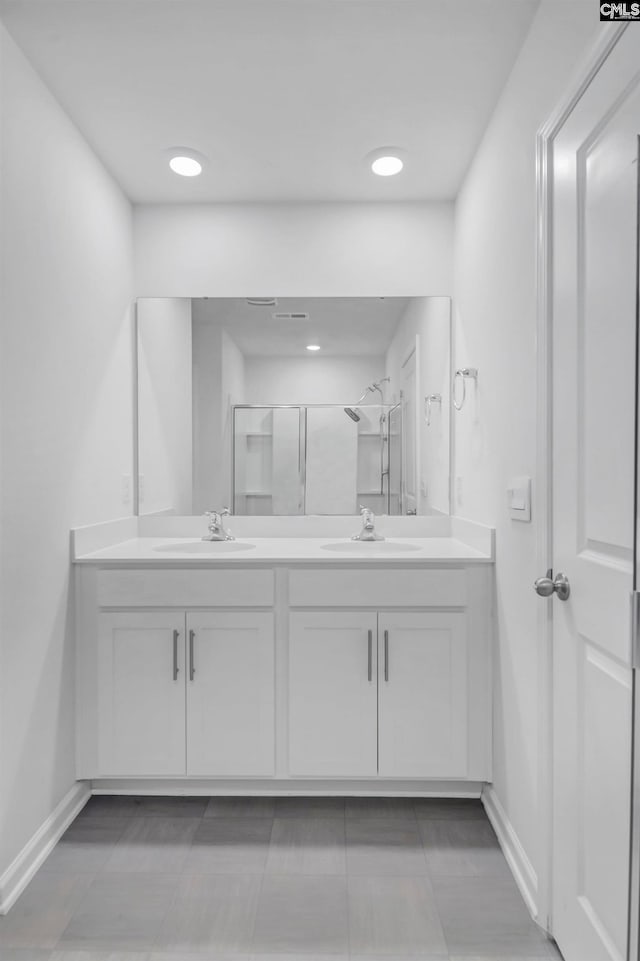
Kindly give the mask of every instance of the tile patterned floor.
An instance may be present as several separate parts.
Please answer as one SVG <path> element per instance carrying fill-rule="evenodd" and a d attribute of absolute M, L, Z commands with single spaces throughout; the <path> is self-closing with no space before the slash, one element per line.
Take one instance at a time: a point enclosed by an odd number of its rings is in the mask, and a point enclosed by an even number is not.
<path fill-rule="evenodd" d="M 74 822 L 9 914 L 0 920 L 0 961 L 279 961 L 447 961 L 548 961 L 561 956 L 530 919 L 479 801 L 371 798 L 93 798 Z"/>

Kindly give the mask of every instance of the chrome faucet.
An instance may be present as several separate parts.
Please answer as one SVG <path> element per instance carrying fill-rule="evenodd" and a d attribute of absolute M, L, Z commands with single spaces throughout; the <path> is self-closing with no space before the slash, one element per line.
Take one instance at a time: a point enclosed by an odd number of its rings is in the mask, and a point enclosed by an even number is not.
<path fill-rule="evenodd" d="M 372 510 L 366 508 L 361 505 L 360 509 L 362 520 L 362 530 L 357 534 L 353 535 L 351 539 L 355 541 L 381 541 L 385 539 L 382 535 L 376 533 L 374 525 L 375 523 L 375 516 Z"/>
<path fill-rule="evenodd" d="M 234 535 L 224 527 L 224 516 L 231 514 L 228 508 L 224 508 L 221 512 L 217 511 L 206 511 L 205 513 L 209 518 L 209 522 L 208 527 L 209 533 L 202 538 L 203 541 L 226 541 L 235 540 Z"/>

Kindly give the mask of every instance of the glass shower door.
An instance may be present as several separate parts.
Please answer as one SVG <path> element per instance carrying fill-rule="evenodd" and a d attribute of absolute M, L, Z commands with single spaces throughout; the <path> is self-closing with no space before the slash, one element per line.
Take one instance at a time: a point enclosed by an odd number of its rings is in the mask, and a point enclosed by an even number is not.
<path fill-rule="evenodd" d="M 345 412 L 344 408 L 333 406 L 311 406 L 307 408 L 306 455 L 306 510 L 308 514 L 318 515 L 327 514 L 357 514 L 358 447 L 358 426 Z"/>
<path fill-rule="evenodd" d="M 291 515 L 304 514 L 304 432 L 305 426 L 304 409 L 299 407 L 235 406 L 233 412 L 233 513 L 244 515 Z"/>

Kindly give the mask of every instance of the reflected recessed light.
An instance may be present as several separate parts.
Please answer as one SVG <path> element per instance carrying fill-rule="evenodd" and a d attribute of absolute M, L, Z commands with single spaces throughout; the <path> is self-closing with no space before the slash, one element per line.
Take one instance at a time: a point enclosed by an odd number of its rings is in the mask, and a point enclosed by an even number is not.
<path fill-rule="evenodd" d="M 321 349 L 319 345 L 307 345 L 306 349 L 310 351 L 317 351 Z"/>
<path fill-rule="evenodd" d="M 371 168 L 373 172 L 380 176 L 391 176 L 395 175 L 401 171 L 404 165 L 402 160 L 398 157 L 390 155 L 381 157 L 372 162 Z"/>
<path fill-rule="evenodd" d="M 246 298 L 246 303 L 251 306 L 266 307 L 277 306 L 277 298 L 271 297 L 259 297 L 255 298 Z"/>
<path fill-rule="evenodd" d="M 169 162 L 169 166 L 175 173 L 185 177 L 191 177 L 198 176 L 202 171 L 202 165 L 199 161 L 192 157 L 182 156 L 173 156 Z"/>

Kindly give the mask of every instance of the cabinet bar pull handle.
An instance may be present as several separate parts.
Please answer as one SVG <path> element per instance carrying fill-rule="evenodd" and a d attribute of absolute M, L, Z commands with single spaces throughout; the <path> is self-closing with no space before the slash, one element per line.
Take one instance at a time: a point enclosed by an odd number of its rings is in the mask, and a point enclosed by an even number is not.
<path fill-rule="evenodd" d="M 373 631 L 369 629 L 368 634 L 368 681 L 371 682 L 372 681 L 373 653 Z"/>
<path fill-rule="evenodd" d="M 194 645 L 195 631 L 190 629 L 189 634 L 189 649 L 190 671 L 190 681 L 193 681 L 195 672 L 194 653 Z"/>
<path fill-rule="evenodd" d="M 179 670 L 178 665 L 178 647 L 179 631 L 174 629 L 173 634 L 173 680 L 176 681 L 178 677 Z"/>
<path fill-rule="evenodd" d="M 384 666 L 385 682 L 389 682 L 389 631 L 385 629 L 384 634 L 384 652 L 385 664 Z"/>

